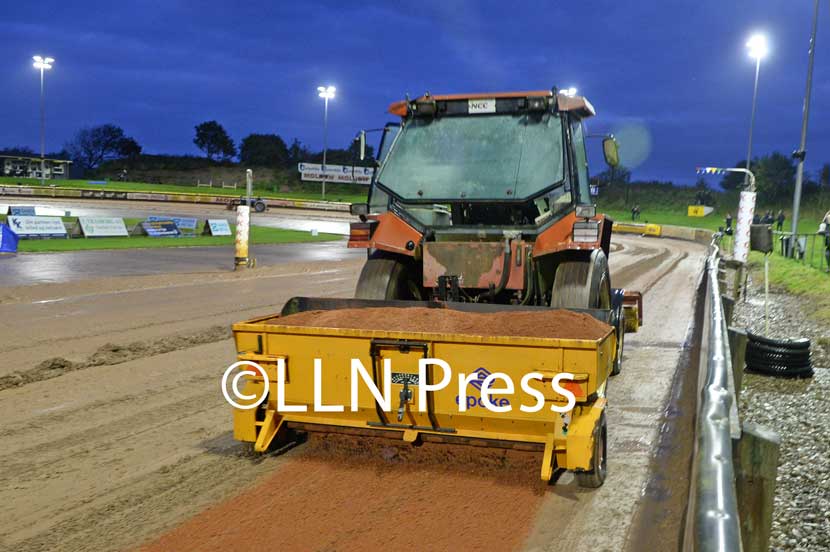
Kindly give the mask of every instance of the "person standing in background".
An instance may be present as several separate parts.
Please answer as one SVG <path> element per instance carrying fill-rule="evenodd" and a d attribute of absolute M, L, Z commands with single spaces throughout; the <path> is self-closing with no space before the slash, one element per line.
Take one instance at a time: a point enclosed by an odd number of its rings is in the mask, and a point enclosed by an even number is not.
<path fill-rule="evenodd" d="M 783 212 L 783 210 L 779 210 L 779 211 L 776 218 L 776 230 L 780 232 L 781 231 L 783 230 L 783 225 L 785 220 L 785 216 Z"/>
<path fill-rule="evenodd" d="M 725 233 L 728 235 L 732 235 L 732 223 L 733 219 L 732 218 L 731 213 L 727 213 L 725 219 Z"/>
<path fill-rule="evenodd" d="M 824 238 L 824 255 L 826 267 L 826 271 L 830 273 L 830 212 L 828 210 L 819 226 L 818 234 L 823 234 Z"/>
<path fill-rule="evenodd" d="M 830 272 L 830 230 L 824 230 L 824 259 L 827 265 L 824 272 Z"/>

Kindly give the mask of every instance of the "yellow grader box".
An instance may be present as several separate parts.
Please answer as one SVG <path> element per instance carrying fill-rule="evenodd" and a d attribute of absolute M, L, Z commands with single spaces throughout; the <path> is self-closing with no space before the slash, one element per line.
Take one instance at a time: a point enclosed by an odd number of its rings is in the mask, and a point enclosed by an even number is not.
<path fill-rule="evenodd" d="M 267 375 L 267 396 L 257 408 L 234 408 L 234 438 L 255 443 L 255 451 L 265 451 L 287 428 L 365 434 L 379 434 L 411 442 L 454 441 L 468 444 L 544 451 L 540 478 L 549 482 L 556 467 L 574 471 L 580 484 L 591 487 L 601 486 L 605 473 L 606 426 L 604 413 L 606 383 L 613 366 L 617 338 L 612 326 L 598 339 L 563 339 L 552 337 L 509 337 L 386 330 L 384 320 L 377 320 L 377 329 L 294 326 L 282 315 L 262 317 L 232 325 L 239 360 L 257 363 Z M 266 393 L 265 377 L 246 373 L 239 404 L 249 406 Z M 492 412 L 482 400 L 481 381 L 491 374 L 501 373 L 512 381 L 512 390 L 500 379 L 491 384 L 490 403 L 505 411 Z M 283 312 L 296 312 L 297 300 L 351 307 L 356 304 L 408 304 L 401 302 L 294 298 L 295 308 L 286 307 Z M 572 374 L 572 379 L 562 379 L 558 385 L 572 393 L 575 404 L 569 412 L 556 412 L 550 407 L 567 408 L 567 396 L 556 392 L 552 381 L 560 373 Z M 443 388 L 426 391 L 427 386 L 436 386 L 447 377 L 445 366 L 424 362 L 428 359 L 438 359 L 450 368 L 449 382 Z M 366 379 L 376 386 L 375 392 L 390 391 L 385 405 L 370 388 Z M 523 382 L 524 376 L 537 371 L 542 377 Z M 459 373 L 471 378 L 465 386 L 459 383 Z M 541 404 L 541 408 L 533 413 L 522 408 Z M 278 373 L 283 372 L 281 389 Z"/>

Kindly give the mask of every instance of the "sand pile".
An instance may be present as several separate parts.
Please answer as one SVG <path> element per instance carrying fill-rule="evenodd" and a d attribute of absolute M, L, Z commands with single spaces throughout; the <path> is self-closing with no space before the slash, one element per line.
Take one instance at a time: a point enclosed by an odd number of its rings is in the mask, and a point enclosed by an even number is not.
<path fill-rule="evenodd" d="M 540 337 L 570 339 L 599 339 L 607 334 L 611 327 L 589 315 L 565 310 L 518 311 L 491 313 L 472 313 L 443 308 L 410 307 L 406 308 L 383 307 L 379 308 L 359 308 L 322 311 L 309 311 L 270 320 L 269 322 L 295 326 L 422 332 L 521 337 Z"/>

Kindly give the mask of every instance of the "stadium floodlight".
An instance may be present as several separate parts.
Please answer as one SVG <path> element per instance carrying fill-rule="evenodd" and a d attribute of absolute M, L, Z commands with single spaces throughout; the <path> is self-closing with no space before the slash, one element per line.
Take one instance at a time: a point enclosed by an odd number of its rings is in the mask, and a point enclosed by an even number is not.
<path fill-rule="evenodd" d="M 335 97 L 336 88 L 333 86 L 320 86 L 317 88 L 319 97 L 323 98 L 327 100 Z"/>
<path fill-rule="evenodd" d="M 55 60 L 51 57 L 44 57 L 36 54 L 33 58 L 33 67 L 40 70 L 40 123 L 41 145 L 41 169 L 40 174 L 41 186 L 45 181 L 45 107 L 44 84 L 44 79 L 45 71 L 51 69 Z"/>
<path fill-rule="evenodd" d="M 322 169 L 322 198 L 325 199 L 326 171 L 327 139 L 328 135 L 327 125 L 328 115 L 328 102 L 335 97 L 336 87 L 329 85 L 327 86 L 318 86 L 318 96 L 324 99 L 324 143 Z"/>
<path fill-rule="evenodd" d="M 749 56 L 757 60 L 762 59 L 767 56 L 769 52 L 769 48 L 766 36 L 758 33 L 751 36 L 745 45 L 748 49 Z"/>
<path fill-rule="evenodd" d="M 568 88 L 564 89 L 560 92 L 568 97 L 572 97 L 576 95 L 578 90 L 574 87 L 570 87 Z"/>
<path fill-rule="evenodd" d="M 55 62 L 54 58 L 48 57 L 44 57 L 37 55 L 32 57 L 34 62 L 33 65 L 36 69 L 47 70 L 52 68 L 51 64 Z"/>

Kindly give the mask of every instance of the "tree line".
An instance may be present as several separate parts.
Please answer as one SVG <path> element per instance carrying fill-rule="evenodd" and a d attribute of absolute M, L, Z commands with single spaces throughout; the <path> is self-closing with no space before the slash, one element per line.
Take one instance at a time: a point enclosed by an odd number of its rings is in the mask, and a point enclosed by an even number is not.
<path fill-rule="evenodd" d="M 300 162 L 322 163 L 323 151 L 312 151 L 295 137 L 289 144 L 277 133 L 250 133 L 236 144 L 223 126 L 214 119 L 195 125 L 193 143 L 205 154 L 204 163 L 233 163 L 238 161 L 241 165 L 294 170 Z M 176 162 L 180 160 L 190 167 L 199 159 L 192 156 L 158 155 L 146 155 L 137 140 L 127 135 L 121 127 L 112 123 L 79 129 L 61 152 L 51 153 L 46 157 L 69 158 L 84 170 L 95 170 L 106 162 L 117 160 L 128 166 L 141 160 L 156 163 L 163 160 Z M 792 157 L 778 152 L 752 158 L 751 168 L 756 177 L 756 186 L 760 201 L 768 203 L 776 203 L 792 197 L 795 183 L 796 163 Z M 370 166 L 373 162 L 373 147 L 366 145 L 366 161 L 359 162 L 359 145 L 353 141 L 344 148 L 332 148 L 327 151 L 326 159 L 329 164 L 359 165 Z M 633 183 L 631 171 L 621 165 L 599 173 L 592 177 L 592 184 L 612 183 L 626 186 L 625 201 L 628 205 L 628 190 Z M 804 174 L 803 190 L 805 197 L 830 188 L 830 163 L 825 163 L 818 172 Z M 727 192 L 743 189 L 744 176 L 739 173 L 727 173 L 720 182 L 720 187 Z M 15 147 L 0 150 L 0 154 L 28 156 L 37 156 L 34 151 L 26 147 Z M 710 190 L 708 181 L 700 178 L 695 186 L 702 191 Z M 746 167 L 746 160 L 739 160 L 734 167 Z"/>
<path fill-rule="evenodd" d="M 315 152 L 295 138 L 289 146 L 279 134 L 268 134 L 252 133 L 243 138 L 237 145 L 219 122 L 212 120 L 195 125 L 193 142 L 205 155 L 207 163 L 231 163 L 238 161 L 241 165 L 274 168 L 293 169 L 301 162 L 322 163 L 323 151 Z M 143 153 L 143 149 L 136 139 L 127 135 L 121 127 L 112 123 L 79 129 L 60 152 L 52 153 L 46 157 L 71 159 L 84 170 L 95 170 L 108 161 L 120 160 L 129 164 L 144 158 L 157 159 L 161 157 L 169 159 L 183 158 L 188 156 L 149 156 Z M 327 150 L 326 159 L 328 164 L 352 164 L 370 166 L 373 161 L 374 149 L 367 144 L 365 161 L 359 160 L 359 145 L 353 141 L 345 148 L 332 148 Z M 1 155 L 38 156 L 31 148 L 18 146 L 0 150 Z"/>
<path fill-rule="evenodd" d="M 776 204 L 793 198 L 797 166 L 796 161 L 790 156 L 777 152 L 752 158 L 750 168 L 756 179 L 756 190 L 760 201 L 769 204 Z M 817 172 L 805 171 L 802 185 L 803 195 L 808 196 L 824 191 L 830 191 L 830 163 L 825 163 Z M 632 184 L 643 183 L 633 181 L 630 169 L 621 166 L 602 171 L 591 179 L 593 184 L 607 184 L 612 183 L 625 186 L 627 192 Z M 726 173 L 719 182 L 721 188 L 727 192 L 742 190 L 744 185 L 744 173 Z M 695 188 L 704 193 L 711 191 L 711 187 L 706 179 L 700 177 L 695 184 Z M 746 168 L 746 160 L 740 160 L 733 166 L 737 168 Z M 628 204 L 628 193 L 626 193 L 626 204 Z"/>

